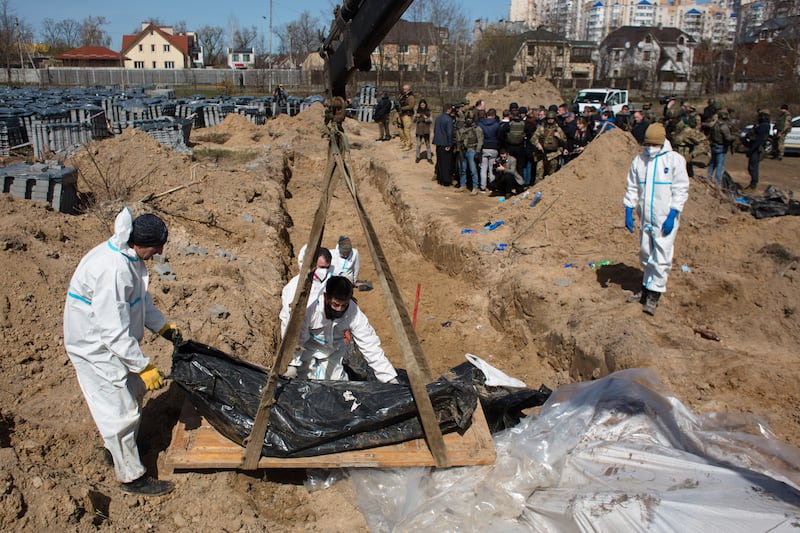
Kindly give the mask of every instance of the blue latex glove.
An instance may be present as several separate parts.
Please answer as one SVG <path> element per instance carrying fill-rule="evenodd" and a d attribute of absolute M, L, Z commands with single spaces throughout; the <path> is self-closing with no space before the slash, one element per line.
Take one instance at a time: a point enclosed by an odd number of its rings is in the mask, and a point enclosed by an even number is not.
<path fill-rule="evenodd" d="M 630 233 L 634 232 L 633 207 L 626 207 L 625 214 L 625 226 Z"/>
<path fill-rule="evenodd" d="M 666 219 L 662 225 L 662 235 L 667 236 L 672 232 L 674 228 L 675 219 L 676 219 L 680 212 L 674 208 L 670 210 L 670 211 Z"/>

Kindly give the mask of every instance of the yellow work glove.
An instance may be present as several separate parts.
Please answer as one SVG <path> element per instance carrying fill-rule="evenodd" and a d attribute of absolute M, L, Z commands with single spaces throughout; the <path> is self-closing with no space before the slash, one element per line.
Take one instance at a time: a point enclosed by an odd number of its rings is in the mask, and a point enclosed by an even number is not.
<path fill-rule="evenodd" d="M 180 331 L 176 324 L 172 323 L 167 323 L 159 330 L 158 334 L 167 340 L 177 344 L 182 341 L 182 336 Z"/>
<path fill-rule="evenodd" d="M 162 387 L 164 383 L 164 377 L 158 369 L 149 363 L 146 368 L 139 374 L 145 385 L 147 390 L 150 391 L 156 390 Z"/>

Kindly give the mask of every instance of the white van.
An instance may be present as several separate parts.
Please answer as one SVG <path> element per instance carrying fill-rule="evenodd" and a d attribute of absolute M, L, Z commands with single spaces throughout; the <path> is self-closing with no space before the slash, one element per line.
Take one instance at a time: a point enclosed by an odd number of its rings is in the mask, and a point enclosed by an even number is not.
<path fill-rule="evenodd" d="M 599 110 L 601 106 L 609 104 L 615 114 L 621 111 L 624 105 L 629 105 L 628 96 L 628 91 L 614 88 L 591 88 L 589 89 L 581 90 L 573 101 L 573 104 L 577 105 L 579 112 L 583 112 L 586 107 L 593 106 Z"/>

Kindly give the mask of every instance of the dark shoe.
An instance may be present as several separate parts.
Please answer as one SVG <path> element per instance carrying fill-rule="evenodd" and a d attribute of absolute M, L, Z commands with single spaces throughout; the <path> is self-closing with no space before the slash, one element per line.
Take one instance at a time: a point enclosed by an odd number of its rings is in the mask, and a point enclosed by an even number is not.
<path fill-rule="evenodd" d="M 757 183 L 751 183 L 745 188 L 748 189 L 753 190 L 757 189 Z"/>
<path fill-rule="evenodd" d="M 427 160 L 429 164 L 433 165 L 434 163 L 432 159 L 429 159 Z"/>
<path fill-rule="evenodd" d="M 420 162 L 420 158 L 418 157 L 417 156 L 415 163 L 419 164 L 418 163 Z"/>
<path fill-rule="evenodd" d="M 634 303 L 638 302 L 639 303 L 644 304 L 645 297 L 645 293 L 643 289 L 639 291 L 634 293 L 627 297 L 627 303 Z"/>
<path fill-rule="evenodd" d="M 656 292 L 652 291 L 646 290 L 646 295 L 644 305 L 642 311 L 652 316 L 655 314 L 658 304 L 661 293 Z"/>
<path fill-rule="evenodd" d="M 103 462 L 108 466 L 114 467 L 114 462 L 113 457 L 111 453 L 107 448 L 103 448 L 103 453 L 102 451 L 103 458 Z"/>
<path fill-rule="evenodd" d="M 136 494 L 149 495 L 161 495 L 169 493 L 174 489 L 174 485 L 172 482 L 155 479 L 145 475 L 136 480 L 125 483 L 121 483 L 121 487 L 123 491 Z"/>

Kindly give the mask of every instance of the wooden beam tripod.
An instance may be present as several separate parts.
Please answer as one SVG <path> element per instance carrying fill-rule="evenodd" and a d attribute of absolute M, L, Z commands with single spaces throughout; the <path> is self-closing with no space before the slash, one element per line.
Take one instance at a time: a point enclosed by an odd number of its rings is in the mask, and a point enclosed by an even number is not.
<path fill-rule="evenodd" d="M 374 228 L 361 202 L 345 156 L 349 151 L 347 140 L 336 121 L 330 123 L 329 155 L 319 206 L 314 218 L 299 276 L 302 283 L 298 285 L 286 331 L 262 394 L 253 427 L 244 449 L 221 436 L 199 417 L 191 405 L 185 405 L 166 458 L 167 468 L 237 468 L 247 470 L 262 468 L 321 468 L 355 466 L 385 467 L 408 466 L 435 466 L 440 468 L 493 463 L 495 458 L 494 448 L 480 404 L 476 408 L 471 427 L 462 435 L 455 433 L 442 436 L 426 387 L 433 377 Z M 328 209 L 336 183 L 340 176 L 351 194 L 361 223 L 404 359 L 413 397 L 417 406 L 427 446 L 416 440 L 377 448 L 301 458 L 278 458 L 260 457 L 278 382 L 277 376 L 286 369 L 295 352 L 307 305 L 315 263 L 314 257 L 322 241 Z"/>

